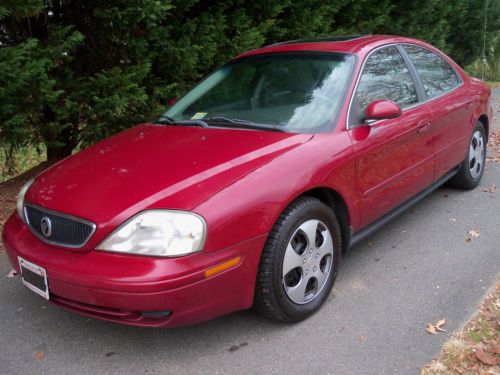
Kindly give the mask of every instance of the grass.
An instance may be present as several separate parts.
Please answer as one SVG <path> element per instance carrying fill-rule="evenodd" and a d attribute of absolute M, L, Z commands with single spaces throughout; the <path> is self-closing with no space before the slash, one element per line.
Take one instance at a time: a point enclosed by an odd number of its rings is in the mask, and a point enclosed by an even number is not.
<path fill-rule="evenodd" d="M 461 331 L 454 333 L 450 340 L 444 344 L 441 352 L 436 359 L 422 369 L 422 375 L 468 374 L 491 375 L 500 375 L 500 281 L 495 288 L 487 297 L 481 306 L 477 314 Z"/>
<path fill-rule="evenodd" d="M 14 171 L 8 171 L 5 161 L 5 149 L 0 146 L 0 183 L 8 180 L 31 169 L 46 160 L 46 149 L 44 145 L 40 145 L 38 148 L 32 145 L 24 147 L 16 151 L 14 158 Z"/>

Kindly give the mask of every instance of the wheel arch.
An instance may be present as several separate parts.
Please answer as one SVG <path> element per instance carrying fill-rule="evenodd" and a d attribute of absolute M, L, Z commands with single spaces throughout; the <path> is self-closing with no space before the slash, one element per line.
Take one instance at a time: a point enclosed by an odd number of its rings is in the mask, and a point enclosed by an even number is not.
<path fill-rule="evenodd" d="M 342 241 L 342 253 L 344 254 L 348 249 L 351 237 L 350 217 L 348 208 L 343 197 L 338 192 L 331 188 L 327 187 L 317 187 L 303 192 L 294 199 L 304 196 L 310 196 L 318 199 L 331 208 L 334 212 L 339 222 L 341 231 Z"/>
<path fill-rule="evenodd" d="M 486 142 L 488 142 L 489 136 L 489 120 L 487 115 L 485 114 L 483 114 L 479 116 L 477 121 L 481 122 L 483 125 L 485 129 L 486 137 Z"/>

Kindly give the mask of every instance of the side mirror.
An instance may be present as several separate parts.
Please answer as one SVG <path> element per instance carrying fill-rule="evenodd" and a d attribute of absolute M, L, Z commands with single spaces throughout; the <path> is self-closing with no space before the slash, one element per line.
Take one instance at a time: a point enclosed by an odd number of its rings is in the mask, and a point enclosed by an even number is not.
<path fill-rule="evenodd" d="M 396 118 L 400 116 L 402 112 L 401 107 L 393 101 L 384 99 L 382 100 L 377 100 L 369 103 L 365 110 L 365 115 L 364 120 L 376 120 Z"/>

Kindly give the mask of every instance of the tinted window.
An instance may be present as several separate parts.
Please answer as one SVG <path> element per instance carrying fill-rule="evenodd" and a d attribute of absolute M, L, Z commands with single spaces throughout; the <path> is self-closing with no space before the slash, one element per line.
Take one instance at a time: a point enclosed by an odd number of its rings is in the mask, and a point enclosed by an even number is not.
<path fill-rule="evenodd" d="M 436 96 L 457 86 L 459 82 L 458 78 L 454 70 L 445 60 L 434 53 L 426 49 L 412 45 L 404 45 L 403 48 L 413 63 L 422 82 L 426 94 L 431 97 Z"/>
<path fill-rule="evenodd" d="M 397 103 L 403 108 L 415 103 L 418 101 L 415 87 L 408 69 L 403 59 L 398 50 L 394 47 L 387 47 L 377 51 L 370 56 L 366 63 L 359 83 L 356 95 L 362 111 L 369 103 L 375 100 L 385 99 L 389 99 Z"/>

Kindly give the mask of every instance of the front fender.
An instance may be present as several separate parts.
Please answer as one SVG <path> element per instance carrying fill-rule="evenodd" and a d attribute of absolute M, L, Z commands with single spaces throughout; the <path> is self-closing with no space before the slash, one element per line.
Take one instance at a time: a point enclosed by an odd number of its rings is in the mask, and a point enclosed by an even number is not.
<path fill-rule="evenodd" d="M 270 232 L 280 213 L 297 197 L 309 190 L 319 187 L 327 187 L 334 190 L 344 198 L 352 225 L 356 227 L 359 220 L 357 209 L 358 196 L 355 181 L 355 161 L 351 141 L 346 132 L 342 131 L 314 136 L 310 141 L 295 148 L 269 162 L 228 186 L 199 205 L 193 210 L 206 218 L 208 230 L 205 251 L 212 252 Z"/>

